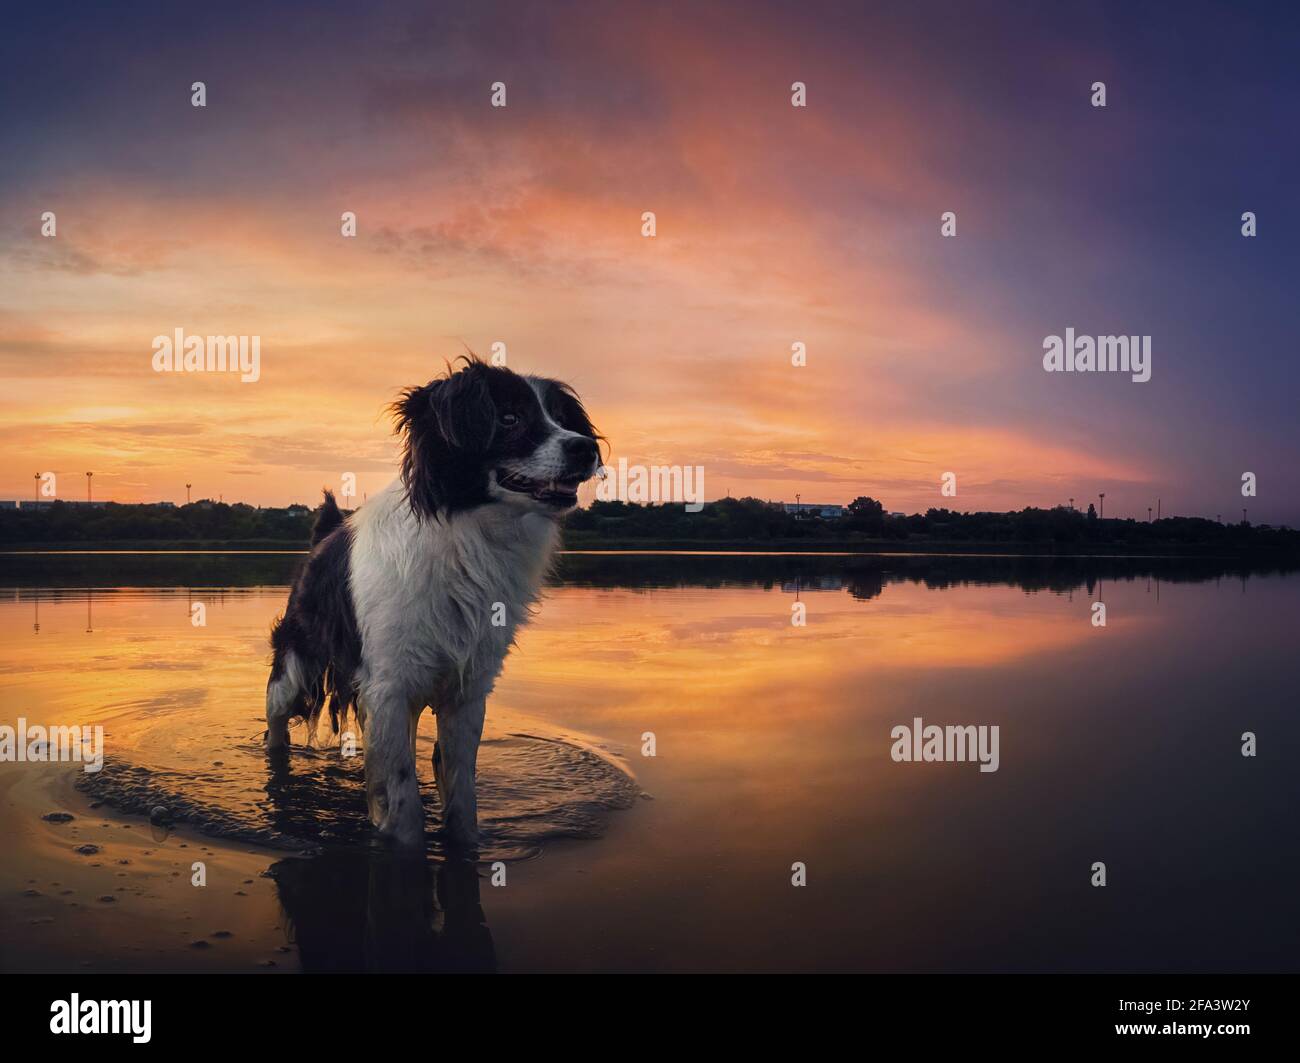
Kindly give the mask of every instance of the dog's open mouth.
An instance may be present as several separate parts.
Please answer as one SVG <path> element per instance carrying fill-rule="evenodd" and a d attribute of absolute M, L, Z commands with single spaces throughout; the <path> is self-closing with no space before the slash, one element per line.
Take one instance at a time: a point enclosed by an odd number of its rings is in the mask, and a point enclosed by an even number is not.
<path fill-rule="evenodd" d="M 535 480 L 516 473 L 509 473 L 498 470 L 498 483 L 502 488 L 516 493 L 525 494 L 545 504 L 560 507 L 576 506 L 578 488 L 586 477 L 578 475 L 550 480 Z"/>

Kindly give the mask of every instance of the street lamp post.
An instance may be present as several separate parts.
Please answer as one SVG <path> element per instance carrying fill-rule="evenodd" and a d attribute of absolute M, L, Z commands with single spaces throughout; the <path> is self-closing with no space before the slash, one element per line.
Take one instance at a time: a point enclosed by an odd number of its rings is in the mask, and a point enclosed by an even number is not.
<path fill-rule="evenodd" d="M 87 503 L 91 503 L 91 480 L 93 476 L 93 472 L 88 472 L 85 473 L 87 480 Z"/>
<path fill-rule="evenodd" d="M 1100 491 L 1099 496 L 1100 505 L 1099 516 L 1100 519 L 1104 519 L 1104 503 L 1105 493 Z"/>

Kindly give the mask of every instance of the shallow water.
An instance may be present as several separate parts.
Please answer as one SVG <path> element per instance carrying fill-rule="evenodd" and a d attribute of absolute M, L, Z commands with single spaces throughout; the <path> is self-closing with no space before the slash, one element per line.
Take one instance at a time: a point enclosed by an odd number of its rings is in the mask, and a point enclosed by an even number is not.
<path fill-rule="evenodd" d="M 331 741 L 309 749 L 300 728 L 287 769 L 268 763 L 259 745 L 269 623 L 282 606 L 294 556 L 95 557 L 0 559 L 0 721 L 104 725 L 107 766 L 93 777 L 70 765 L 0 764 L 6 828 L 0 957 L 6 969 L 230 969 L 275 961 L 281 969 L 1295 970 L 1300 964 L 1294 884 L 1300 865 L 1289 829 L 1300 788 L 1294 768 L 1300 576 L 1209 561 L 914 557 L 571 556 L 507 665 L 493 700 L 479 769 L 483 862 L 466 867 L 441 860 L 429 760 L 433 720 L 423 721 L 418 760 L 430 834 L 430 860 L 401 861 L 373 842 L 364 818 L 360 758 L 345 759 Z M 890 729 L 919 717 L 927 723 L 999 726 L 1001 760 L 995 773 L 968 763 L 895 763 Z M 183 887 L 196 846 L 240 873 L 221 894 Z M 110 919 L 92 902 L 107 875 L 127 877 Z M 218 910 L 239 932 L 192 947 Z M 166 805 L 175 827 L 150 828 L 147 813 Z M 1242 732 L 1257 734 L 1258 756 L 1242 757 Z M 39 818 L 64 807 L 78 818 L 64 825 Z M 1105 889 L 1089 885 L 1097 860 L 1108 869 Z M 1094 601 L 1107 605 L 1106 627 L 1092 624 Z M 791 885 L 793 864 L 806 867 L 807 886 Z M 89 838 L 101 849 L 90 859 L 74 851 Z M 191 624 L 193 604 L 205 606 L 206 626 Z"/>
<path fill-rule="evenodd" d="M 352 756 L 341 755 L 341 735 L 331 733 L 327 717 L 313 734 L 297 725 L 287 763 L 268 760 L 262 744 L 265 727 L 259 705 L 266 655 L 258 640 L 285 599 L 284 587 L 209 590 L 55 589 L 21 593 L 4 605 L 9 616 L 30 605 L 33 639 L 12 643 L 23 683 L 37 683 L 42 692 L 26 715 L 28 722 L 105 727 L 105 762 L 102 771 L 81 774 L 76 783 L 90 797 L 120 811 L 148 817 L 155 808 L 167 809 L 167 819 L 214 838 L 300 851 L 324 843 L 354 844 L 368 838 L 363 775 L 364 737 L 349 717 L 341 732 L 353 738 Z M 548 840 L 599 836 L 605 813 L 631 804 L 639 792 L 632 774 L 614 758 L 558 728 L 504 713 L 495 714 L 480 751 L 479 786 L 482 855 L 485 860 L 526 858 Z M 439 815 L 430 768 L 435 727 L 427 712 L 417 739 L 417 764 L 425 790 L 430 854 L 438 854 Z M 203 626 L 192 623 L 196 604 L 204 609 Z"/>

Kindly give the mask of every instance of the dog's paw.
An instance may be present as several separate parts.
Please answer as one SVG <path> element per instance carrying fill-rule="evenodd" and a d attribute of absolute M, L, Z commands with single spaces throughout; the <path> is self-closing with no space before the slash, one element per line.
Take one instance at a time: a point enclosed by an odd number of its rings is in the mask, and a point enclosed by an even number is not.
<path fill-rule="evenodd" d="M 389 798 L 370 799 L 370 820 L 379 833 L 402 848 L 422 848 L 424 843 L 423 809 L 418 797 L 401 792 Z"/>
<path fill-rule="evenodd" d="M 476 822 L 469 821 L 459 818 L 453 818 L 445 821 L 441 831 L 441 837 L 445 847 L 453 851 L 463 853 L 476 851 L 479 847 L 480 840 Z"/>

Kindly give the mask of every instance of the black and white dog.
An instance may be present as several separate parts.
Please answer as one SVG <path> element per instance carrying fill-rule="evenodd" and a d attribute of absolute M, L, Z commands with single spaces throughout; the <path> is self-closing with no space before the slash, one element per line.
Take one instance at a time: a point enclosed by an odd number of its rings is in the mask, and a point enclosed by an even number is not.
<path fill-rule="evenodd" d="M 400 479 L 345 520 L 329 492 L 312 537 L 312 552 L 272 633 L 273 663 L 266 696 L 267 748 L 284 750 L 291 718 L 302 716 L 314 723 L 327 697 L 335 727 L 351 705 L 364 729 L 365 780 L 371 822 L 405 846 L 422 844 L 423 815 L 414 762 L 415 729 L 424 706 L 432 706 L 438 718 L 434 768 L 449 843 L 467 849 L 477 845 L 475 766 L 487 700 L 520 624 L 527 620 L 558 540 L 558 519 L 576 505 L 578 486 L 598 471 L 599 438 L 577 396 L 569 386 L 465 358 L 465 366 L 425 385 L 406 389 L 392 408 L 404 446 Z"/>

